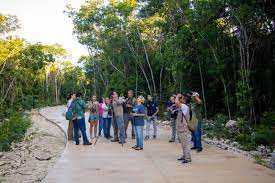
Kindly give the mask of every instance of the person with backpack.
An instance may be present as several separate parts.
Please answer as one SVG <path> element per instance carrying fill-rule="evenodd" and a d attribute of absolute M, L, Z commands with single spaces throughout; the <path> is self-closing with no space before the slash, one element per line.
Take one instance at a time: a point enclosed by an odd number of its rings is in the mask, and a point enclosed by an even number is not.
<path fill-rule="evenodd" d="M 171 139 L 170 138 L 169 142 L 175 142 L 176 134 L 176 122 L 177 114 L 178 110 L 175 104 L 175 98 L 176 96 L 174 95 L 170 97 L 170 100 L 167 105 L 167 110 L 169 113 L 171 125 L 172 130 Z"/>
<path fill-rule="evenodd" d="M 79 128 L 82 134 L 83 141 L 83 145 L 89 145 L 93 144 L 89 142 L 87 138 L 86 132 L 85 115 L 84 117 L 85 111 L 88 107 L 82 98 L 82 93 L 77 93 L 76 96 L 76 100 L 75 98 L 74 105 L 75 105 L 73 111 L 74 116 L 75 120 L 74 124 L 73 122 L 74 130 L 74 134 L 77 134 Z M 79 139 L 77 135 L 74 136 L 76 145 L 79 145 Z"/>
<path fill-rule="evenodd" d="M 68 138 L 69 141 L 73 141 L 74 140 L 73 127 L 73 123 L 74 119 L 69 119 L 68 128 L 67 130 Z M 67 108 L 66 112 L 69 112 L 67 111 L 74 107 L 74 105 L 73 101 L 75 100 L 76 96 L 76 94 L 72 93 L 68 95 L 67 100 Z"/>
<path fill-rule="evenodd" d="M 108 139 L 111 138 L 110 131 L 112 120 L 112 113 L 110 101 L 108 97 L 106 98 L 105 98 L 103 103 L 102 106 L 103 114 L 102 112 L 103 124 L 103 129 L 104 137 Z"/>
<path fill-rule="evenodd" d="M 197 152 L 201 152 L 203 150 L 202 145 L 201 139 L 202 135 L 202 101 L 200 98 L 200 95 L 196 92 L 192 92 L 191 99 L 192 97 L 191 108 L 194 113 L 195 113 L 198 120 L 198 122 L 197 129 L 194 131 L 192 131 L 192 137 L 194 145 L 191 149 L 193 150 L 197 150 Z"/>
<path fill-rule="evenodd" d="M 89 120 L 88 120 L 90 124 L 90 138 L 92 139 L 94 138 L 92 137 L 97 138 L 97 129 L 99 117 L 99 112 L 98 110 L 99 106 L 98 108 L 99 103 L 98 103 L 96 95 L 94 95 L 92 96 L 92 100 L 93 101 L 89 102 L 89 106 L 90 112 Z M 94 137 L 93 135 L 94 133 Z"/>
<path fill-rule="evenodd" d="M 183 154 L 182 155 L 178 160 L 185 164 L 191 162 L 191 150 L 189 146 L 189 139 L 190 131 L 188 127 L 188 121 L 190 118 L 190 110 L 188 106 L 187 104 L 186 106 L 186 101 L 188 100 L 188 96 L 186 95 L 179 94 L 176 96 L 175 103 L 176 105 L 179 109 L 176 122 L 176 126 L 179 140 L 181 144 Z"/>
<path fill-rule="evenodd" d="M 147 114 L 146 112 L 147 117 L 146 124 L 146 135 L 145 140 L 148 140 L 150 137 L 150 131 L 151 121 L 153 121 L 153 125 L 154 131 L 153 138 L 155 139 L 157 137 L 158 117 L 159 108 L 157 103 L 150 94 L 149 96 L 148 94 L 147 98 L 148 102 L 147 100 L 146 105 L 145 103 Z"/>

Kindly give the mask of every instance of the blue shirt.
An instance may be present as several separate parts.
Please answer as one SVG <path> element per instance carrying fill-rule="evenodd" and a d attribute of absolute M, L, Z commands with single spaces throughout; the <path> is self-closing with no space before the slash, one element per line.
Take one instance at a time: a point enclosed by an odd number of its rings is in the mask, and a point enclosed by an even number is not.
<path fill-rule="evenodd" d="M 133 109 L 133 112 L 137 114 L 145 114 L 145 109 L 144 105 L 140 104 L 142 105 L 135 105 Z M 135 116 L 134 119 L 134 125 L 139 126 L 144 126 L 144 117 L 139 116 Z"/>
<path fill-rule="evenodd" d="M 146 104 L 147 111 L 147 115 L 150 116 L 154 115 L 156 113 L 158 105 L 155 101 L 148 101 Z"/>

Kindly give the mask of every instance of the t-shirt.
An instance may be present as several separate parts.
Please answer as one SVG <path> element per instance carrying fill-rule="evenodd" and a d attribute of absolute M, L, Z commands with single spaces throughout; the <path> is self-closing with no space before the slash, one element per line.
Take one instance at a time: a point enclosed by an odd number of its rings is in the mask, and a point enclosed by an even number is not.
<path fill-rule="evenodd" d="M 176 126 L 177 130 L 181 130 L 182 131 L 187 132 L 189 131 L 188 127 L 187 122 L 185 119 L 186 117 L 187 121 L 190 116 L 189 115 L 189 107 L 185 104 L 181 104 L 181 107 L 179 112 L 178 113 L 178 114 L 176 122 Z M 182 114 L 186 115 L 185 116 L 185 118 L 184 118 Z"/>
<path fill-rule="evenodd" d="M 91 114 L 98 114 L 98 104 L 100 104 L 96 101 L 91 101 L 93 102 L 89 102 L 89 107 L 91 110 Z"/>
<path fill-rule="evenodd" d="M 151 116 L 155 114 L 157 110 L 158 105 L 157 104 L 155 101 L 149 101 L 146 103 L 147 115 L 147 116 Z"/>
<path fill-rule="evenodd" d="M 66 108 L 67 106 L 66 111 L 67 112 L 69 108 L 69 106 L 70 108 L 73 101 L 73 99 L 69 99 L 67 103 L 67 104 Z"/>
<path fill-rule="evenodd" d="M 201 122 L 202 120 L 202 102 L 201 104 L 193 103 L 195 102 L 191 103 L 191 108 L 195 113 L 198 120 L 199 121 Z"/>
<path fill-rule="evenodd" d="M 103 103 L 99 103 L 98 106 L 98 112 L 101 117 L 103 113 L 104 112 L 102 108 Z"/>
<path fill-rule="evenodd" d="M 176 103 L 174 103 L 170 101 L 169 101 L 167 105 L 169 109 L 170 107 L 172 110 L 173 111 L 169 111 L 170 115 L 170 117 L 176 119 L 177 117 L 177 108 L 175 104 Z"/>
<path fill-rule="evenodd" d="M 77 117 L 78 118 L 82 118 L 84 117 L 85 109 L 87 109 L 87 106 L 83 99 L 77 98 L 79 99 L 76 99 L 74 103 L 75 105 L 74 109 L 74 113 Z"/>
<path fill-rule="evenodd" d="M 137 114 L 145 114 L 145 109 L 144 105 L 140 104 L 142 105 L 135 105 L 133 109 L 133 112 Z M 139 116 L 135 116 L 134 119 L 134 125 L 139 126 L 144 126 L 144 117 Z"/>
<path fill-rule="evenodd" d="M 103 103 L 101 108 L 102 108 L 103 111 L 102 116 L 104 118 L 111 118 L 112 116 L 110 112 L 110 106 L 109 106 L 105 103 Z"/>
<path fill-rule="evenodd" d="M 118 97 L 120 98 L 116 101 L 113 101 L 112 104 L 114 116 L 123 116 L 123 109 L 122 105 L 124 101 L 122 97 Z"/>
<path fill-rule="evenodd" d="M 134 107 L 127 107 L 127 104 L 134 106 L 135 100 L 134 98 L 127 98 L 125 102 L 123 104 L 123 109 L 124 113 L 131 113 L 133 108 Z"/>

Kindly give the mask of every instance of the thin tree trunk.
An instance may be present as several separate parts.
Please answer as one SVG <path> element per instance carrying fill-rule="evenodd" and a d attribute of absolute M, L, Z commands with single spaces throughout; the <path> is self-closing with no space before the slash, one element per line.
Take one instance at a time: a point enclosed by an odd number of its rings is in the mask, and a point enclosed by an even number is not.
<path fill-rule="evenodd" d="M 147 83 L 148 91 L 149 89 L 150 94 L 152 94 L 152 89 L 151 91 L 150 83 L 148 79 L 145 71 L 143 67 L 142 66 L 142 65 L 139 61 L 138 57 L 135 52 L 133 48 L 128 41 L 127 45 L 132 53 L 134 58 L 135 63 L 139 66 L 142 72 Z"/>
<path fill-rule="evenodd" d="M 138 74 L 137 65 L 136 67 L 136 81 L 135 94 L 136 98 L 137 97 L 138 91 Z"/>
<path fill-rule="evenodd" d="M 162 80 L 163 68 L 164 68 L 162 65 L 160 73 L 160 79 L 159 77 L 160 81 L 159 85 L 160 89 L 159 88 L 160 91 L 159 95 L 160 97 L 161 102 L 162 100 Z"/>
<path fill-rule="evenodd" d="M 207 119 L 207 111 L 206 100 L 204 87 L 204 83 L 201 67 L 201 63 L 199 59 L 198 58 L 199 68 L 201 83 L 202 91 L 203 99 L 204 107 L 205 119 Z"/>
<path fill-rule="evenodd" d="M 138 34 L 140 39 L 143 46 L 144 51 L 146 58 L 146 59 L 150 72 L 153 85 L 154 93 L 156 93 L 156 87 L 154 79 L 154 77 L 151 65 L 149 59 L 146 47 L 141 37 L 141 33 L 140 33 L 138 28 L 137 27 Z"/>

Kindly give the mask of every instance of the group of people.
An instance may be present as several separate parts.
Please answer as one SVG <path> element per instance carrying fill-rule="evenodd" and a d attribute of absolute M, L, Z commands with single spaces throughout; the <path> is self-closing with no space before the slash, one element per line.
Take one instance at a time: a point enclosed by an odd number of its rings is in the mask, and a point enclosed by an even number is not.
<path fill-rule="evenodd" d="M 91 145 L 92 143 L 88 140 L 86 132 L 85 115 L 84 115 L 86 111 L 90 111 L 89 118 L 88 120 L 90 125 L 90 139 L 97 138 L 103 134 L 106 139 L 111 139 L 111 142 L 117 142 L 120 144 L 125 144 L 127 137 L 127 130 L 130 122 L 131 124 L 131 135 L 132 139 L 136 139 L 136 143 L 132 148 L 136 150 L 143 150 L 144 146 L 144 140 L 150 140 L 150 128 L 153 123 L 153 139 L 157 138 L 158 132 L 158 115 L 160 111 L 157 103 L 151 95 L 148 95 L 146 102 L 144 97 L 141 95 L 134 99 L 134 91 L 128 90 L 128 98 L 120 97 L 116 91 L 112 91 L 109 96 L 98 101 L 95 95 L 92 96 L 91 101 L 85 102 L 82 98 L 82 93 L 72 94 L 68 96 L 67 110 L 72 109 L 74 116 L 72 120 L 69 120 L 68 131 L 68 136 L 69 140 L 74 140 L 76 145 L 79 145 L 79 139 L 82 135 L 84 145 Z M 169 142 L 176 142 L 176 134 L 182 147 L 183 155 L 178 159 L 185 163 L 191 162 L 191 149 L 197 150 L 197 152 L 202 152 L 201 135 L 201 129 L 202 117 L 201 113 L 202 107 L 202 102 L 198 93 L 193 92 L 189 94 L 180 94 L 171 96 L 170 100 L 167 105 L 167 109 L 171 122 L 172 136 Z M 192 131 L 192 139 L 194 146 L 190 149 L 188 144 L 190 131 L 187 124 L 190 117 L 190 111 L 194 111 L 198 119 L 198 125 L 197 130 Z M 145 138 L 143 133 L 145 124 L 146 125 Z M 111 125 L 113 128 L 113 138 L 111 135 Z"/>

